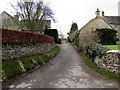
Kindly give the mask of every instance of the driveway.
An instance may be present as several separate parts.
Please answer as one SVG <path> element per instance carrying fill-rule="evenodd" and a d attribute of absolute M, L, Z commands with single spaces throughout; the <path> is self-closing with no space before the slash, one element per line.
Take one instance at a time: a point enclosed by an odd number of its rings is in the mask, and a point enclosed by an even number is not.
<path fill-rule="evenodd" d="M 80 56 L 74 49 L 71 45 L 67 44 L 62 44 L 60 45 L 61 49 L 61 52 L 53 59 L 48 62 L 47 65 L 45 65 L 35 70 L 27 75 L 24 76 L 18 79 L 14 80 L 14 82 L 10 83 L 9 83 L 8 87 L 11 88 L 117 88 L 118 86 L 118 85 L 117 81 L 110 80 L 105 78 L 87 66 L 83 61 Z"/>

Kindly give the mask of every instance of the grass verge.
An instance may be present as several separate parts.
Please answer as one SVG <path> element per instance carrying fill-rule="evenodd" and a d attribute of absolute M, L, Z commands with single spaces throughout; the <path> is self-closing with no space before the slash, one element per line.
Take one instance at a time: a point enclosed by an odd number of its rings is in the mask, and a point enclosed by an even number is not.
<path fill-rule="evenodd" d="M 103 45 L 103 46 L 108 48 L 112 50 L 120 50 L 120 45 Z"/>
<path fill-rule="evenodd" d="M 54 57 L 56 54 L 60 52 L 60 48 L 61 47 L 57 46 L 56 47 L 52 49 L 52 50 L 47 53 L 43 55 L 30 56 L 25 58 L 20 58 L 12 60 L 3 61 L 2 64 L 2 72 L 1 70 L 2 74 L 2 78 L 1 76 L 3 82 L 5 82 L 17 76 L 18 76 L 23 73 L 35 68 L 36 67 L 46 62 L 50 59 Z"/>

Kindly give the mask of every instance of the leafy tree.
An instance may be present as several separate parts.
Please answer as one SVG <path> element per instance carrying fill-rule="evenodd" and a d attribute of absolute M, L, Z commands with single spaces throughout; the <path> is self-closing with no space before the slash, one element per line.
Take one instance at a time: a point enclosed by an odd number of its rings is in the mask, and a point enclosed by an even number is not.
<path fill-rule="evenodd" d="M 78 26 L 77 23 L 73 22 L 75 23 L 72 23 L 71 27 L 70 32 L 71 33 L 76 30 L 78 30 Z"/>
<path fill-rule="evenodd" d="M 117 34 L 117 30 L 113 29 L 105 28 L 101 28 L 103 29 L 97 29 L 96 32 L 98 32 L 98 36 L 100 37 L 100 43 L 104 45 L 115 45 L 116 43 L 116 41 L 118 41 L 117 35 L 115 34 Z"/>
<path fill-rule="evenodd" d="M 18 14 L 22 20 L 21 20 L 22 22 L 29 31 L 34 32 L 39 32 L 41 33 L 42 31 L 38 29 L 43 26 L 45 20 L 52 19 L 54 21 L 55 21 L 54 14 L 50 7 L 49 8 L 48 4 L 45 4 L 39 0 L 35 2 L 34 1 L 36 0 L 31 0 L 34 2 L 25 2 L 25 0 L 21 0 L 17 2 L 17 7 L 15 8 L 16 7 L 12 5 L 17 11 Z"/>

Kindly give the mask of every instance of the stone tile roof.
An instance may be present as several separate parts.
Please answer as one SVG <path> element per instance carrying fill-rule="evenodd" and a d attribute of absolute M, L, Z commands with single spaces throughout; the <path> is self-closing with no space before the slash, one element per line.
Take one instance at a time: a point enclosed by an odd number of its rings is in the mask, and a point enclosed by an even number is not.
<path fill-rule="evenodd" d="M 115 24 L 120 25 L 120 16 L 104 16 L 103 19 L 110 24 Z"/>

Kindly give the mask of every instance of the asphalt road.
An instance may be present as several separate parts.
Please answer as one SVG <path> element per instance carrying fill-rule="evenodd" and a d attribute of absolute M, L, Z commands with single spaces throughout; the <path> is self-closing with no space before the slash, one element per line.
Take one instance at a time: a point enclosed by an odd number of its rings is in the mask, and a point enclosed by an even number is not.
<path fill-rule="evenodd" d="M 118 86 L 118 85 L 117 81 L 110 80 L 105 78 L 87 66 L 83 61 L 80 56 L 74 49 L 71 45 L 66 44 L 62 44 L 61 46 L 60 44 L 61 50 L 61 52 L 53 59 L 46 64 L 48 65 L 45 65 L 35 70 L 31 73 L 13 81 L 14 82 L 9 83 L 8 87 L 11 88 L 117 88 Z"/>

